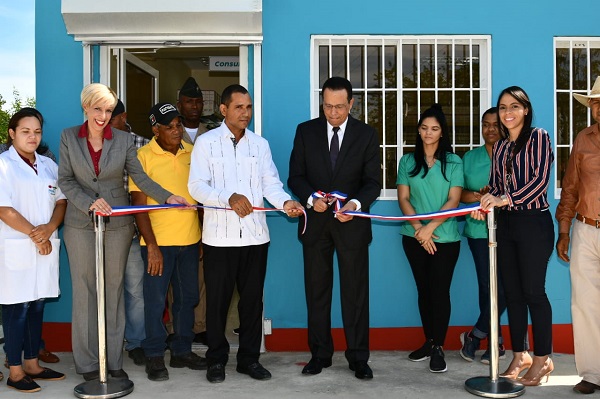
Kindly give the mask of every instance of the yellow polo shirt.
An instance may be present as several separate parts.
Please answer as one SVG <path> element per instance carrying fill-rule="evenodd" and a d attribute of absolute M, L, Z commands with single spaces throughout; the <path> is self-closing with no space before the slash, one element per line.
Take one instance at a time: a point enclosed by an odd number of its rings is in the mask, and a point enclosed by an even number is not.
<path fill-rule="evenodd" d="M 154 137 L 149 143 L 138 150 L 138 158 L 146 174 L 153 180 L 171 193 L 184 197 L 191 204 L 195 205 L 198 203 L 190 195 L 187 187 L 190 168 L 191 154 L 193 146 L 182 141 L 181 145 L 176 155 L 161 149 Z M 169 209 L 150 211 L 149 215 L 152 228 L 159 246 L 180 246 L 189 245 L 199 242 L 201 236 L 201 232 L 197 210 L 181 210 Z M 129 177 L 129 192 L 141 191 Z M 147 196 L 147 205 L 159 204 L 152 198 Z M 146 245 L 142 236 L 140 241 L 141 245 Z"/>

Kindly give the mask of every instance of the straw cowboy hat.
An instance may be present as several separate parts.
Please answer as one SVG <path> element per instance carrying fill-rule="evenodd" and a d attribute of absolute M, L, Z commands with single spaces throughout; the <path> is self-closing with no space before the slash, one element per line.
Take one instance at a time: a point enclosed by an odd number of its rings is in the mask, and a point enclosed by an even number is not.
<path fill-rule="evenodd" d="M 587 107 L 590 107 L 589 103 L 589 99 L 600 98 L 600 75 L 596 80 L 589 95 L 585 95 L 574 93 L 573 94 L 574 98 L 580 102 L 582 104 Z"/>

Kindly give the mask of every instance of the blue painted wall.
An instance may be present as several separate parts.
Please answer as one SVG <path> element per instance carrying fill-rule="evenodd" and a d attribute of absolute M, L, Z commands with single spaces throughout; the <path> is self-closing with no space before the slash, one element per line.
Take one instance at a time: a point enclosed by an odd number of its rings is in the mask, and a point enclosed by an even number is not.
<path fill-rule="evenodd" d="M 274 158 L 283 181 L 287 180 L 289 156 L 296 125 L 310 118 L 310 89 L 309 70 L 310 38 L 312 34 L 491 34 L 493 91 L 492 100 L 505 86 L 521 85 L 530 95 L 536 113 L 535 124 L 545 128 L 553 135 L 553 36 L 599 36 L 600 28 L 581 19 L 587 11 L 598 9 L 597 0 L 583 0 L 570 10 L 562 1 L 554 0 L 522 2 L 513 7 L 487 5 L 477 0 L 454 1 L 432 0 L 426 3 L 389 0 L 372 1 L 348 0 L 344 4 L 310 0 L 298 2 L 263 0 L 263 135 L 270 141 Z M 53 151 L 58 151 L 60 129 L 81 122 L 79 95 L 82 86 L 82 46 L 66 34 L 58 0 L 36 1 L 36 63 L 38 106 L 47 119 L 45 137 Z M 415 288 L 408 264 L 401 247 L 398 224 L 374 222 L 374 242 L 371 246 L 371 326 L 379 327 L 419 326 Z M 272 236 L 265 294 L 265 316 L 272 319 L 274 328 L 306 327 L 301 245 L 296 237 L 296 222 L 270 214 L 269 219 Z M 452 287 L 452 325 L 472 325 L 477 315 L 476 282 L 471 256 L 465 241 L 462 248 Z M 568 267 L 553 255 L 548 271 L 547 290 L 554 309 L 554 323 L 570 323 L 570 296 Z M 61 267 L 61 299 L 47 307 L 47 321 L 69 321 L 71 302 L 70 282 L 66 260 L 64 255 Z M 379 201 L 372 211 L 384 214 L 400 214 L 396 201 Z M 340 327 L 339 291 L 336 284 L 332 320 L 333 326 Z M 553 212 L 557 204 L 552 189 L 549 194 Z"/>

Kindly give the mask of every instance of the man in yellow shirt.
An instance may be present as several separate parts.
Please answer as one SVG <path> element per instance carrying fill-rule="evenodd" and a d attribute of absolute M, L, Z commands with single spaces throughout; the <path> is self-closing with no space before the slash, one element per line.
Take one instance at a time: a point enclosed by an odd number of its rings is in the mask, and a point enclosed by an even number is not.
<path fill-rule="evenodd" d="M 144 292 L 146 336 L 142 344 L 147 361 L 146 370 L 149 380 L 162 381 L 169 379 L 169 375 L 164 362 L 167 333 L 162 318 L 169 282 L 173 287 L 174 300 L 172 308 L 174 320 L 174 338 L 170 343 L 171 355 L 170 366 L 176 368 L 186 367 L 196 370 L 206 369 L 206 360 L 192 352 L 194 309 L 199 299 L 198 286 L 199 243 L 201 236 L 198 211 L 194 209 L 158 210 L 147 213 L 136 214 L 136 222 L 141 235 L 142 256 L 146 269 L 144 277 Z M 167 190 L 182 196 L 191 204 L 198 204 L 188 193 L 187 184 L 189 174 L 192 145 L 182 142 L 183 129 L 181 124 L 179 111 L 171 104 L 159 103 L 151 108 L 149 117 L 154 136 L 150 143 L 138 150 L 138 159 L 148 176 Z M 158 203 L 138 189 L 130 179 L 130 191 L 133 205 L 150 205 Z"/>

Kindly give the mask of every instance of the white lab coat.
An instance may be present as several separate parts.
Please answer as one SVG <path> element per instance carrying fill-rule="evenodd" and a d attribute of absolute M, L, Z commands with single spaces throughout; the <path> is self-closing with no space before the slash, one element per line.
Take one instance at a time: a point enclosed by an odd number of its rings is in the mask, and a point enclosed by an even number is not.
<path fill-rule="evenodd" d="M 27 235 L 13 229 L 0 220 L 0 304 L 12 304 L 28 302 L 44 298 L 56 297 L 60 294 L 59 285 L 59 263 L 60 241 L 56 230 L 51 236 L 52 252 L 48 255 L 40 255 L 35 245 Z M 58 187 L 57 180 L 58 165 L 49 158 L 36 154 L 37 176 L 32 168 L 23 161 L 12 145 L 7 152 L 0 154 L 0 207 L 12 207 L 35 226 L 48 223 L 51 217 L 57 200 L 66 199 Z"/>

